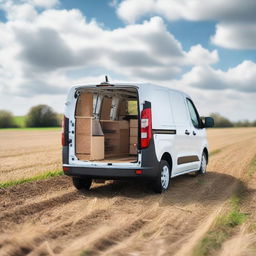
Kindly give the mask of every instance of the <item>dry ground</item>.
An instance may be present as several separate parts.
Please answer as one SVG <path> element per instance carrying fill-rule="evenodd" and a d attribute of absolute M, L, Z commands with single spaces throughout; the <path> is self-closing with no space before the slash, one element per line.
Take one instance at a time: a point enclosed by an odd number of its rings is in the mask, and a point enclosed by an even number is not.
<path fill-rule="evenodd" d="M 173 179 L 169 191 L 161 195 L 154 195 L 146 184 L 135 182 L 109 182 L 103 185 L 94 184 L 91 192 L 77 192 L 72 186 L 69 178 L 63 176 L 47 180 L 24 184 L 0 190 L 0 255 L 139 255 L 191 255 L 194 248 L 205 233 L 237 187 L 244 187 L 249 186 L 252 192 L 249 196 L 251 202 L 256 202 L 255 192 L 255 175 L 246 185 L 244 177 L 248 170 L 251 161 L 256 153 L 256 128 L 246 128 L 244 129 L 213 129 L 208 131 L 210 147 L 212 154 L 206 175 L 193 178 L 187 175 Z M 60 159 L 59 132 L 55 131 L 34 131 L 34 133 L 8 131 L 0 134 L 1 143 L 0 156 L 1 160 L 0 173 L 0 180 L 4 181 L 58 168 Z M 218 254 L 227 256 L 238 243 L 246 244 L 243 239 L 248 236 L 248 247 L 256 238 L 247 227 L 242 226 L 238 233 L 226 241 Z M 250 202 L 246 202 L 243 207 L 251 213 L 255 210 Z M 243 250 L 236 250 L 242 255 L 247 255 L 247 245 Z"/>
<path fill-rule="evenodd" d="M 7 181 L 30 177 L 39 174 L 54 170 L 61 169 L 61 156 L 60 152 L 61 148 L 61 129 L 53 130 L 6 130 L 8 131 L 0 130 L 0 139 L 1 143 L 0 148 L 0 183 Z"/>

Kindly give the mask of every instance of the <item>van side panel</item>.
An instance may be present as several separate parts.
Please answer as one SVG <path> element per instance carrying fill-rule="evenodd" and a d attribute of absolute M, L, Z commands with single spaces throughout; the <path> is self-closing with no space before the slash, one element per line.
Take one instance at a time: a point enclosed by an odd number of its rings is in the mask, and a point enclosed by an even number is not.
<path fill-rule="evenodd" d="M 152 106 L 152 122 L 153 134 L 155 149 L 156 157 L 159 163 L 162 157 L 165 152 L 168 152 L 171 156 L 171 157 L 175 156 L 174 147 L 173 145 L 175 137 L 176 129 L 173 113 L 171 107 L 169 95 L 169 89 L 160 89 L 152 88 L 150 96 L 151 96 Z"/>
<path fill-rule="evenodd" d="M 165 90 L 155 89 L 151 91 L 151 95 L 153 96 L 151 101 L 152 107 L 152 123 L 153 121 L 152 128 L 155 129 L 170 129 L 174 128 L 174 120 L 173 115 L 171 109 L 170 101 L 168 95 L 168 90 Z"/>

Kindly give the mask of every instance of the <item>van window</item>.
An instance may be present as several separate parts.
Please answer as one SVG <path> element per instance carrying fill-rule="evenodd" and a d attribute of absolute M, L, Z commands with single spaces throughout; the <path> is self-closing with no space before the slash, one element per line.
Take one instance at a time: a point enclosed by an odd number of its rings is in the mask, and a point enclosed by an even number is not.
<path fill-rule="evenodd" d="M 138 113 L 138 109 L 137 100 L 132 100 L 134 101 L 128 101 L 128 115 L 137 115 Z"/>
<path fill-rule="evenodd" d="M 193 123 L 194 127 L 199 128 L 200 128 L 200 121 L 197 110 L 196 109 L 194 105 L 190 99 L 187 99 L 187 102 L 190 115 L 192 123 Z"/>

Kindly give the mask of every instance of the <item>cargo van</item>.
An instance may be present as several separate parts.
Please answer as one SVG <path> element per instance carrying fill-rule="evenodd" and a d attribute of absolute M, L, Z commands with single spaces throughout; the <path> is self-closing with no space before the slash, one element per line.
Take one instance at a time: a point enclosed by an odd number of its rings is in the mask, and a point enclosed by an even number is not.
<path fill-rule="evenodd" d="M 93 180 L 124 179 L 133 178 L 145 180 L 150 182 L 155 192 L 160 193 L 168 189 L 172 177 L 193 172 L 197 174 L 205 174 L 209 157 L 207 140 L 205 128 L 213 126 L 214 122 L 211 117 L 200 118 L 197 110 L 191 98 L 182 92 L 165 87 L 150 84 L 128 83 L 112 83 L 105 82 L 97 84 L 82 86 L 76 86 L 70 89 L 65 106 L 62 137 L 63 153 L 63 172 L 72 177 L 74 186 L 78 189 L 89 189 Z"/>

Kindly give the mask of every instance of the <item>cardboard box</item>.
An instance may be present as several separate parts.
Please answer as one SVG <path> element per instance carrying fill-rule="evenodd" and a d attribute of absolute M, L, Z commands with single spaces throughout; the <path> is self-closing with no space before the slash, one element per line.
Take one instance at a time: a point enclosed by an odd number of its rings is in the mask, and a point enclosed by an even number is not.
<path fill-rule="evenodd" d="M 130 128 L 130 137 L 137 137 L 138 135 L 138 128 Z"/>
<path fill-rule="evenodd" d="M 133 128 L 138 128 L 138 119 L 130 119 L 130 127 Z"/>

